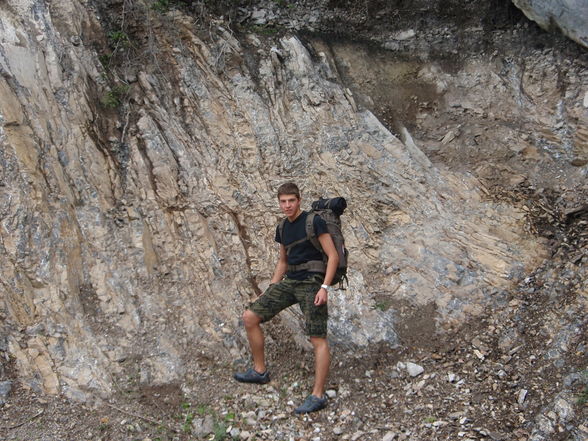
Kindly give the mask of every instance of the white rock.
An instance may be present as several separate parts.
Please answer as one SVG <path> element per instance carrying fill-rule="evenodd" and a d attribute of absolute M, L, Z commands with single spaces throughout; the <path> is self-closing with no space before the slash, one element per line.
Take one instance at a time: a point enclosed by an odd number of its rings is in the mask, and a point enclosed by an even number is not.
<path fill-rule="evenodd" d="M 522 405 L 524 402 L 526 398 L 528 391 L 525 389 L 523 389 L 519 391 L 517 400 L 519 405 Z"/>
<path fill-rule="evenodd" d="M 588 108 L 588 91 L 586 91 L 584 97 L 583 102 L 583 106 L 586 108 Z"/>
<path fill-rule="evenodd" d="M 331 390 L 327 390 L 326 393 L 327 397 L 331 399 L 335 398 L 337 396 L 337 392 L 335 390 L 329 389 Z"/>
<path fill-rule="evenodd" d="M 387 432 L 382 439 L 382 441 L 391 441 L 396 437 L 396 433 L 392 432 Z"/>
<path fill-rule="evenodd" d="M 574 408 L 572 404 L 566 400 L 562 398 L 558 398 L 555 403 L 555 410 L 557 414 L 562 422 L 567 422 L 573 418 L 574 414 Z"/>
<path fill-rule="evenodd" d="M 415 377 L 423 373 L 425 369 L 421 366 L 417 364 L 411 362 L 407 362 L 406 365 L 406 369 L 409 374 L 411 377 Z"/>
<path fill-rule="evenodd" d="M 351 438 L 352 441 L 356 441 L 357 440 L 365 434 L 365 432 L 361 431 L 356 431 Z"/>
<path fill-rule="evenodd" d="M 456 136 L 456 133 L 452 130 L 451 130 L 441 139 L 441 143 L 444 145 L 445 145 L 449 144 L 452 140 L 454 140 Z"/>
<path fill-rule="evenodd" d="M 393 38 L 396 40 L 401 41 L 407 40 L 413 38 L 416 34 L 416 33 L 413 29 L 409 29 L 411 30 L 402 31 L 395 34 Z"/>
<path fill-rule="evenodd" d="M 266 17 L 267 13 L 267 11 L 262 9 L 260 10 L 257 9 L 252 12 L 251 17 L 254 20 L 264 19 Z"/>

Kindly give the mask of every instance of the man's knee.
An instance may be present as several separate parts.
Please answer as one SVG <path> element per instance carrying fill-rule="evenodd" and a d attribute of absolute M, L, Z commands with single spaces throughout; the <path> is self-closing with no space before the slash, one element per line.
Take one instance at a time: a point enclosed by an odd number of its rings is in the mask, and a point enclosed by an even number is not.
<path fill-rule="evenodd" d="M 328 350 L 328 342 L 326 338 L 320 337 L 310 337 L 310 341 L 314 348 L 317 349 L 323 349 L 327 348 Z"/>
<path fill-rule="evenodd" d="M 243 321 L 246 328 L 248 328 L 256 326 L 260 324 L 262 320 L 260 316 L 248 309 L 243 313 Z"/>

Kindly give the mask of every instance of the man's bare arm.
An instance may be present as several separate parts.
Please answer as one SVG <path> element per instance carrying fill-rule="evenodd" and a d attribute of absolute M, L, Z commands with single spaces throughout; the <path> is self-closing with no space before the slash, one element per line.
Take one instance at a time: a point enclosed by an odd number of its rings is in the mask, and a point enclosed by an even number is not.
<path fill-rule="evenodd" d="M 324 279 L 323 284 L 330 285 L 335 275 L 339 260 L 338 254 L 330 234 L 326 233 L 319 235 L 318 238 L 323 250 L 328 257 L 327 266 Z M 321 288 L 315 297 L 315 304 L 318 305 L 326 304 L 328 297 L 326 289 Z"/>

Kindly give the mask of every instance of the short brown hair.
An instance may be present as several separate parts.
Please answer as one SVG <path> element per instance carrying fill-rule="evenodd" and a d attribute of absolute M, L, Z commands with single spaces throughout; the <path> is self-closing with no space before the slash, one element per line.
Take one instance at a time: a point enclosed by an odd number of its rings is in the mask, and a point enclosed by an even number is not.
<path fill-rule="evenodd" d="M 295 195 L 299 200 L 300 198 L 300 191 L 298 187 L 295 183 L 291 182 L 289 182 L 282 184 L 278 189 L 278 190 L 277 194 L 278 198 L 282 195 Z"/>

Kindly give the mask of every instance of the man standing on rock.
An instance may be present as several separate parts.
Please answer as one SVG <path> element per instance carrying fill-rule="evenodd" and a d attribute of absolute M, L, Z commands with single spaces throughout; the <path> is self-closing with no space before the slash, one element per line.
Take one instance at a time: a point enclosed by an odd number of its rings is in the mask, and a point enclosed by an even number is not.
<path fill-rule="evenodd" d="M 263 384 L 271 381 L 265 364 L 264 345 L 264 335 L 260 324 L 267 321 L 286 308 L 298 303 L 305 317 L 305 330 L 314 348 L 315 362 L 315 376 L 313 391 L 295 411 L 299 414 L 313 412 L 324 408 L 328 402 L 324 392 L 330 364 L 330 355 L 327 341 L 328 289 L 335 275 L 339 258 L 325 221 L 319 216 L 314 216 L 313 223 L 314 232 L 328 259 L 324 273 L 311 270 L 306 264 L 311 261 L 322 261 L 324 255 L 307 239 L 306 228 L 307 212 L 301 210 L 301 199 L 300 192 L 296 184 L 289 182 L 278 187 L 278 198 L 280 209 L 286 217 L 282 229 L 278 224 L 275 239 L 280 245 L 279 258 L 269 287 L 242 315 L 253 358 L 253 367 L 244 372 L 235 374 L 234 378 L 240 382 Z"/>

